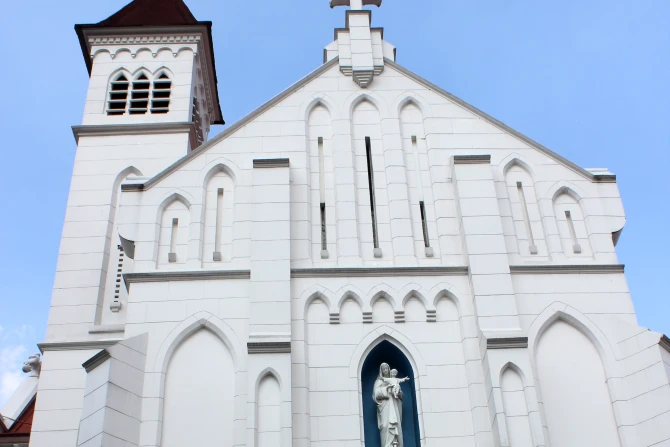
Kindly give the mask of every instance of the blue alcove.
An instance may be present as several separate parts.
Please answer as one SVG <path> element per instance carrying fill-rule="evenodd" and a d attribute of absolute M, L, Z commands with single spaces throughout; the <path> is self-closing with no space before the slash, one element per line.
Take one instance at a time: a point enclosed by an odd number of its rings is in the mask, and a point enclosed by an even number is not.
<path fill-rule="evenodd" d="M 411 377 L 410 381 L 400 384 L 404 395 L 403 404 L 403 417 L 402 422 L 404 447 L 420 447 L 420 436 L 413 369 L 410 363 L 401 350 L 388 341 L 384 340 L 375 347 L 368 355 L 363 365 L 361 375 L 364 425 L 365 447 L 381 447 L 380 435 L 377 424 L 377 411 L 376 404 L 372 398 L 374 383 L 379 373 L 379 368 L 382 363 L 387 363 L 393 368 L 398 370 L 398 377 Z"/>

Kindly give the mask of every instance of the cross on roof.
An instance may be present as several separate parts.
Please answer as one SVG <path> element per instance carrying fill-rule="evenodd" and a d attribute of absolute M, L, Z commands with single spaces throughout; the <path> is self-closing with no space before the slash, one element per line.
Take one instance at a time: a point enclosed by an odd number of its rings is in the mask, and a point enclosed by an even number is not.
<path fill-rule="evenodd" d="M 363 6 L 368 5 L 374 5 L 380 7 L 383 0 L 330 0 L 330 7 L 333 8 L 339 6 L 349 6 L 351 10 L 359 10 L 363 9 Z"/>

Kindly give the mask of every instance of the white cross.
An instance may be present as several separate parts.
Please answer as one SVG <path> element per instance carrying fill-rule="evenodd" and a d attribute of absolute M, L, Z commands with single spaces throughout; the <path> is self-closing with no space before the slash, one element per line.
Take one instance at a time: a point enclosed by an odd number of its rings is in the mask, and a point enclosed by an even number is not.
<path fill-rule="evenodd" d="M 362 10 L 364 5 L 374 5 L 380 7 L 383 0 L 330 0 L 330 4 L 331 8 L 338 6 L 349 6 L 351 10 Z"/>

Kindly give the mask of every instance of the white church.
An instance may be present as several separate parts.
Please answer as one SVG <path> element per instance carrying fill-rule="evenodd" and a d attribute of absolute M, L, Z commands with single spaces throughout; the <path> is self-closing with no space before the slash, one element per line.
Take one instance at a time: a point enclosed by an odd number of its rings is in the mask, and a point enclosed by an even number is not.
<path fill-rule="evenodd" d="M 23 369 L 32 373 L 0 413 L 0 446 L 81 447 L 670 447 L 670 339 L 638 325 L 630 294 L 615 248 L 626 220 L 614 174 L 605 169 L 584 169 L 396 63 L 396 48 L 384 39 L 384 29 L 372 27 L 372 14 L 383 0 L 331 0 L 330 7 L 341 7 L 345 20 L 323 52 L 323 65 L 211 140 L 209 126 L 224 124 L 219 102 L 211 23 L 197 21 L 182 0 L 136 0 L 99 24 L 76 26 L 90 80 L 82 124 L 73 127 L 77 148 L 45 340 Z"/>

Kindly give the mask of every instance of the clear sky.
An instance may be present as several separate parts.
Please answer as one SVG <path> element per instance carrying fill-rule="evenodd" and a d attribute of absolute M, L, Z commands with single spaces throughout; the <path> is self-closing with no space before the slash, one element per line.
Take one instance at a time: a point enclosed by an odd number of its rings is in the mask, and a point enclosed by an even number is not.
<path fill-rule="evenodd" d="M 399 63 L 583 167 L 607 167 L 617 175 L 628 221 L 617 248 L 626 272 L 640 324 L 660 332 L 670 333 L 670 296 L 666 286 L 670 248 L 670 132 L 670 2 L 666 0 L 476 0 L 385 0 L 381 9 L 373 8 L 373 26 L 385 26 L 385 39 L 397 46 Z M 88 81 L 87 73 L 73 24 L 99 22 L 121 8 L 128 0 L 4 1 L 0 23 L 1 147 L 4 170 L 0 182 L 3 193 L 0 226 L 0 407 L 19 381 L 21 363 L 37 350 L 36 343 L 43 340 L 75 149 L 71 126 L 80 124 Z M 185 0 L 198 20 L 212 20 L 222 109 L 228 124 L 237 120 L 322 64 L 323 47 L 332 41 L 334 28 L 344 25 L 344 8 L 329 9 L 327 0 Z"/>

